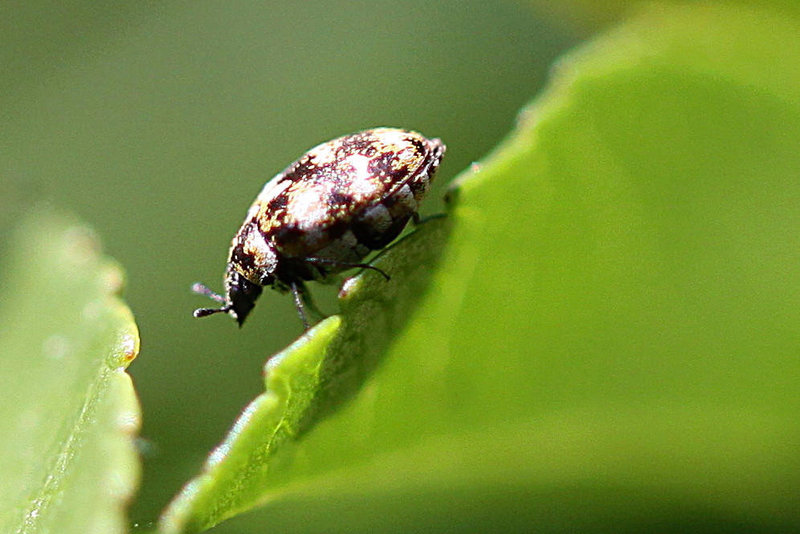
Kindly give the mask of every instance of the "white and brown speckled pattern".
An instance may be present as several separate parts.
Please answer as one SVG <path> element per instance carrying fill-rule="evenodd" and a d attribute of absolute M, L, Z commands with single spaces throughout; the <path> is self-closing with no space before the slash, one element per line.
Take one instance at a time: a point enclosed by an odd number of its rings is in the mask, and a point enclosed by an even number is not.
<path fill-rule="evenodd" d="M 313 256 L 351 263 L 364 257 L 363 248 L 372 249 L 381 248 L 395 237 L 417 209 L 417 203 L 427 190 L 431 175 L 436 170 L 445 148 L 439 139 L 430 140 L 415 132 L 386 128 L 380 128 L 342 137 L 315 147 L 270 181 L 258 196 L 233 244 L 244 248 L 244 252 L 262 256 L 248 240 L 261 241 L 253 231 L 257 227 L 262 237 L 279 255 L 294 258 Z M 339 244 L 347 231 L 354 231 L 358 239 L 351 247 L 348 239 Z M 242 264 L 240 272 L 253 282 L 256 274 Z M 386 232 L 395 233 L 389 239 Z M 342 251 L 339 257 L 334 251 Z"/>

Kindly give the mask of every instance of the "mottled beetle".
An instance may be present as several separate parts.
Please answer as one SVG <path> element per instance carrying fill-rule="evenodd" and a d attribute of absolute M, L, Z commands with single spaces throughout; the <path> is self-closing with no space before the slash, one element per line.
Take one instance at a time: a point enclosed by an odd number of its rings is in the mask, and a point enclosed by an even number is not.
<path fill-rule="evenodd" d="M 217 294 L 201 284 L 195 284 L 192 289 L 221 303 L 220 308 L 203 308 L 193 311 L 196 318 L 220 312 L 231 314 L 241 326 L 266 285 L 282 292 L 291 291 L 299 314 L 306 329 L 310 326 L 304 304 L 313 307 L 304 282 L 323 279 L 330 274 L 357 267 L 373 269 L 390 278 L 382 271 L 361 261 L 370 251 L 382 249 L 399 235 L 410 219 L 418 222 L 417 206 L 424 196 L 445 151 L 445 145 L 438 139 L 428 139 L 415 132 L 389 128 L 377 128 L 338 138 L 313 148 L 267 183 L 250 208 L 242 226 L 232 240 L 224 282 L 225 296 Z"/>

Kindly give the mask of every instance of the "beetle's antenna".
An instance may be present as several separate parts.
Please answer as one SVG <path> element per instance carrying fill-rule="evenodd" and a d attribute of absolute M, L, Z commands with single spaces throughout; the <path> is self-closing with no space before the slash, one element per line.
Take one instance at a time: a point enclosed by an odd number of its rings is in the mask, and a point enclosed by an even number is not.
<path fill-rule="evenodd" d="M 217 313 L 230 311 L 231 307 L 229 304 L 220 308 L 200 308 L 193 311 L 193 316 L 197 318 L 204 317 Z"/>
<path fill-rule="evenodd" d="M 227 312 L 231 310 L 232 304 L 226 302 L 225 297 L 214 292 L 202 283 L 196 283 L 192 285 L 192 291 L 199 294 L 206 296 L 224 305 L 219 308 L 201 308 L 194 310 L 193 315 L 195 317 L 205 317 L 217 313 Z"/>
<path fill-rule="evenodd" d="M 203 284 L 201 283 L 196 283 L 192 285 L 192 291 L 199 294 L 206 296 L 220 303 L 225 304 L 226 300 L 223 296 L 213 291 Z"/>

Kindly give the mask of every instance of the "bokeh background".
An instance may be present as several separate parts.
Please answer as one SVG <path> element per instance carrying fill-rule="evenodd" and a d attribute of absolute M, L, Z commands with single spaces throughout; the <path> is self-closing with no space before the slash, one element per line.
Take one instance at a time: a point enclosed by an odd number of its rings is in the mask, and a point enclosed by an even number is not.
<path fill-rule="evenodd" d="M 190 311 L 208 303 L 188 290 L 199 279 L 219 289 L 229 241 L 262 184 L 312 145 L 345 133 L 381 125 L 411 128 L 446 140 L 448 151 L 426 212 L 437 212 L 446 182 L 493 147 L 514 124 L 517 110 L 539 90 L 554 59 L 581 40 L 596 23 L 574 19 L 521 2 L 503 1 L 343 1 L 263 2 L 4 2 L 0 9 L 0 214 L 0 243 L 18 217 L 40 203 L 75 212 L 98 231 L 106 251 L 123 265 L 128 277 L 126 296 L 142 333 L 142 352 L 131 369 L 144 411 L 141 448 L 145 460 L 141 493 L 131 512 L 131 520 L 146 526 L 199 466 L 245 404 L 263 390 L 262 361 L 299 335 L 300 325 L 289 298 L 267 293 L 242 330 L 224 316 L 195 321 Z M 322 291 L 323 308 L 333 311 L 330 295 Z M 598 9 L 596 22 L 609 18 Z"/>

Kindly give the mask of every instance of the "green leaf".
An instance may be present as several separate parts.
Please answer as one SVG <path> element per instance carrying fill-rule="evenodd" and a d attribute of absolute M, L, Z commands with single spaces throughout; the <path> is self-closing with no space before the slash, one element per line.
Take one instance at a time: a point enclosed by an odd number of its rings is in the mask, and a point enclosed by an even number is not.
<path fill-rule="evenodd" d="M 0 308 L 0 389 L 3 393 L 0 423 L 0 531 L 24 533 L 110 533 L 127 531 L 124 507 L 138 483 L 139 465 L 132 441 L 139 425 L 139 405 L 125 369 L 138 353 L 139 345 L 138 332 L 130 312 L 118 296 L 123 283 L 121 270 L 101 254 L 90 230 L 73 219 L 44 209 L 27 217 L 12 237 L 4 263 L 2 299 Z"/>
<path fill-rule="evenodd" d="M 565 19 L 572 25 L 585 32 L 589 32 L 618 20 L 626 14 L 640 9 L 644 6 L 652 8 L 657 2 L 650 0 L 607 0 L 600 2 L 589 0 L 569 0 L 558 2 L 552 2 L 545 0 L 528 0 L 538 11 L 559 19 L 563 23 Z M 800 4 L 794 0 L 750 0 L 749 5 L 758 5 L 778 11 L 800 14 Z M 741 4 L 740 0 L 721 0 L 734 7 Z M 671 2 L 658 2 L 670 6 Z"/>
<path fill-rule="evenodd" d="M 290 447 L 290 441 L 299 437 L 310 427 L 358 391 L 377 366 L 395 329 L 401 327 L 427 283 L 431 267 L 435 265 L 448 227 L 447 221 L 433 219 L 426 222 L 372 263 L 392 275 L 391 282 L 371 270 L 346 281 L 340 293 L 343 314 L 330 317 L 318 324 L 285 350 L 271 358 L 265 366 L 266 391 L 247 407 L 227 438 L 209 458 L 202 474 L 187 485 L 162 517 L 162 529 L 168 532 L 197 531 L 210 527 L 231 516 L 251 508 L 263 498 L 272 481 L 273 456 Z"/>
<path fill-rule="evenodd" d="M 198 531 L 258 504 L 257 510 L 222 525 L 219 531 L 557 530 L 797 529 L 800 525 L 800 419 L 798 338 L 800 325 L 800 24 L 766 10 L 719 6 L 654 7 L 562 60 L 546 94 L 522 114 L 519 129 L 485 161 L 461 176 L 447 221 L 400 244 L 382 258 L 405 276 L 382 300 L 380 283 L 349 289 L 342 316 L 321 324 L 268 368 L 266 393 L 249 408 L 207 466 L 165 513 L 162 528 L 166 532 Z M 444 248 L 416 309 L 408 299 L 422 290 L 403 269 L 428 262 L 410 253 L 418 245 Z M 340 375 L 348 385 L 340 395 L 334 384 Z M 391 336 L 395 336 L 384 359 L 377 357 Z"/>

